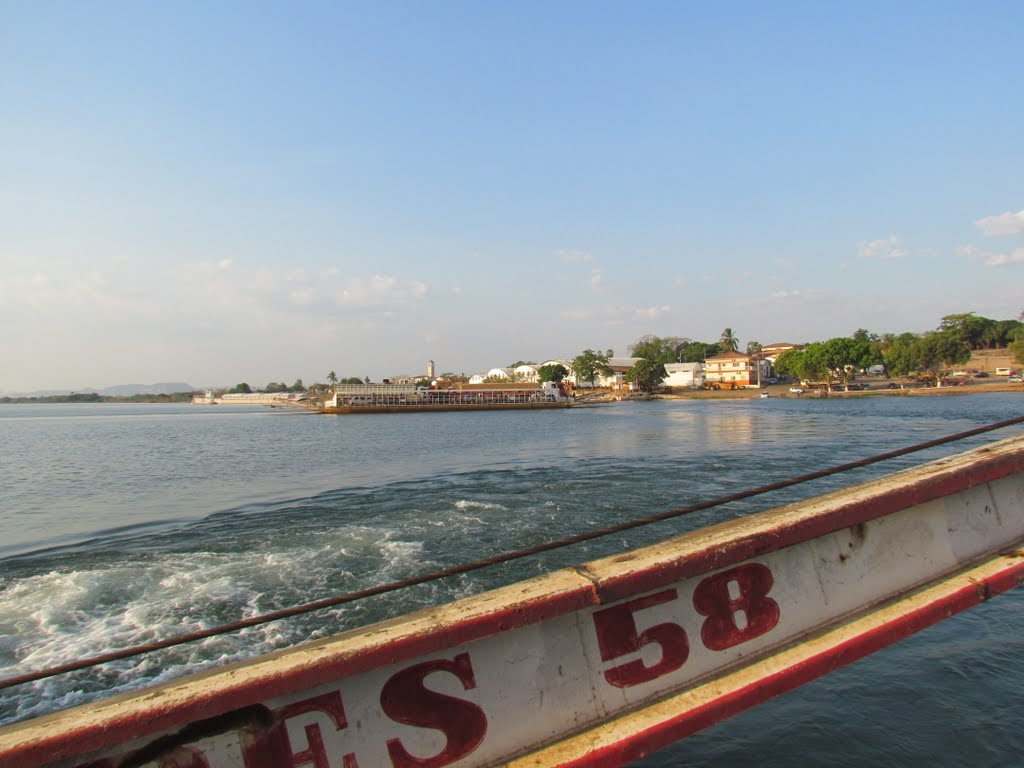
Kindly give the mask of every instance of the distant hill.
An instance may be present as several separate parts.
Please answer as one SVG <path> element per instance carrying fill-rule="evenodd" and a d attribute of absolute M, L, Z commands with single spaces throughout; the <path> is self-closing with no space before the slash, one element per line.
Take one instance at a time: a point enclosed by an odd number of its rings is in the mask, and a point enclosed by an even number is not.
<path fill-rule="evenodd" d="M 196 391 L 189 383 L 179 382 L 162 382 L 149 385 L 134 384 L 113 386 L 98 390 L 99 395 L 116 396 L 125 396 L 137 394 L 149 394 L 156 395 Z"/>
<path fill-rule="evenodd" d="M 181 382 L 163 382 L 151 384 L 138 384 L 116 385 L 100 389 L 93 388 L 44 390 L 31 392 L 7 393 L 11 396 L 24 397 L 46 397 L 58 395 L 97 393 L 102 396 L 122 397 L 140 394 L 145 395 L 155 395 L 194 392 L 196 388 L 187 383 Z"/>

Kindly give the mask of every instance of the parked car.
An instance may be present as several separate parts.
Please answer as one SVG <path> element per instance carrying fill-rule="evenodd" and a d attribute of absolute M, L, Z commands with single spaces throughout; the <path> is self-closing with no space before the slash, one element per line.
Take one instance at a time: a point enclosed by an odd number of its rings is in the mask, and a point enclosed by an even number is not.
<path fill-rule="evenodd" d="M 1022 377 L 1020 376 L 1010 376 L 1008 379 L 1009 382 L 1022 382 Z"/>

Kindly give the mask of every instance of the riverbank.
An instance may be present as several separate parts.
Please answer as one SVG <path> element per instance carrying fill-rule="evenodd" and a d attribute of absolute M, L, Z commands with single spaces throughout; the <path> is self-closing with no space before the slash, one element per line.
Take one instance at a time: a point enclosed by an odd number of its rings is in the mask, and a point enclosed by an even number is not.
<path fill-rule="evenodd" d="M 959 395 L 1012 392 L 1024 394 L 1024 383 L 992 380 L 983 381 L 975 380 L 961 386 L 921 387 L 907 385 L 903 388 L 889 388 L 890 380 L 874 380 L 869 383 L 870 389 L 850 392 L 830 392 L 823 396 L 834 398 L 847 398 L 889 396 L 912 396 Z M 759 399 L 762 392 L 767 392 L 769 398 L 797 398 L 804 399 L 821 397 L 818 390 L 807 390 L 798 395 L 789 391 L 792 384 L 778 384 L 756 388 L 729 390 L 680 390 L 670 393 L 660 393 L 654 396 L 658 400 L 703 399 L 724 400 L 737 399 Z M 625 399 L 612 393 L 597 398 L 591 397 L 589 401 L 610 401 Z"/>

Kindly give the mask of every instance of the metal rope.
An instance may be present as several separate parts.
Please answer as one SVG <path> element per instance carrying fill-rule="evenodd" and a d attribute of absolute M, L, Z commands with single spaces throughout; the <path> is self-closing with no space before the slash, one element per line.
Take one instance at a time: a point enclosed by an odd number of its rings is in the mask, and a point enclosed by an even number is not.
<path fill-rule="evenodd" d="M 848 471 L 988 432 L 1024 423 L 1024 415 L 859 460 L 847 463 L 675 509 L 590 531 L 543 544 L 492 556 L 398 581 L 343 594 L 264 614 L 235 622 L 122 649 L 0 680 L 0 690 L 107 663 L 327 608 L 516 560 L 704 510 Z"/>

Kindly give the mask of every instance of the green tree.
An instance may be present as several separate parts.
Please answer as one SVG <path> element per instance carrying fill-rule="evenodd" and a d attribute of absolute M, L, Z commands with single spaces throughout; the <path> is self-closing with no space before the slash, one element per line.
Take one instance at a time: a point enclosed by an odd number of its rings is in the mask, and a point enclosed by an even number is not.
<path fill-rule="evenodd" d="M 664 363 L 676 362 L 676 340 L 671 338 L 661 338 L 651 335 L 645 335 L 628 348 L 631 356 Z"/>
<path fill-rule="evenodd" d="M 940 322 L 939 331 L 950 334 L 953 338 L 966 346 L 968 350 L 979 349 L 985 346 L 985 340 L 996 321 L 986 318 L 976 316 L 974 312 L 945 315 Z"/>
<path fill-rule="evenodd" d="M 829 365 L 830 356 L 822 342 L 807 345 L 804 349 L 795 349 L 787 350 L 779 354 L 774 365 L 776 372 L 789 377 L 794 377 L 802 381 L 831 381 Z"/>
<path fill-rule="evenodd" d="M 831 385 L 832 377 L 830 365 L 832 356 L 826 349 L 824 343 L 816 342 L 806 346 L 800 359 L 800 379 L 810 381 L 825 381 L 827 385 Z"/>
<path fill-rule="evenodd" d="M 290 389 L 290 391 L 295 392 L 301 392 L 305 390 L 302 380 L 300 378 L 295 380 Z"/>
<path fill-rule="evenodd" d="M 783 376 L 797 378 L 801 378 L 803 350 L 795 349 L 789 349 L 780 353 L 777 357 L 773 366 L 776 372 Z"/>
<path fill-rule="evenodd" d="M 280 393 L 289 391 L 287 385 L 283 383 L 270 382 L 266 386 L 263 391 L 267 393 Z"/>
<path fill-rule="evenodd" d="M 914 367 L 914 357 L 913 350 L 918 338 L 917 334 L 909 333 L 904 333 L 899 335 L 887 334 L 882 337 L 881 350 L 883 361 L 887 374 L 891 377 L 906 377 Z"/>
<path fill-rule="evenodd" d="M 996 321 L 985 333 L 982 339 L 985 347 L 991 349 L 1007 347 L 1014 341 L 1015 335 L 1024 325 L 1019 320 L 1006 320 Z"/>
<path fill-rule="evenodd" d="M 249 384 L 243 382 L 230 389 L 228 393 L 252 393 L 252 390 Z"/>
<path fill-rule="evenodd" d="M 870 367 L 883 364 L 882 338 L 878 334 L 868 333 L 861 328 L 852 336 L 857 345 L 857 365 L 860 369 L 865 371 Z"/>
<path fill-rule="evenodd" d="M 556 363 L 541 366 L 538 370 L 538 381 L 542 383 L 550 381 L 555 383 L 563 381 L 569 372 L 563 365 Z"/>
<path fill-rule="evenodd" d="M 882 359 L 879 347 L 871 341 L 867 333 L 859 330 L 855 337 L 837 337 L 824 342 L 825 362 L 834 378 L 842 380 L 844 384 L 855 378 L 857 373 L 873 365 L 880 363 Z"/>
<path fill-rule="evenodd" d="M 327 381 L 332 387 L 336 385 L 338 381 L 338 378 L 334 370 L 331 370 L 327 376 Z"/>
<path fill-rule="evenodd" d="M 73 403 L 94 403 L 103 402 L 103 398 L 97 393 L 93 392 L 91 393 L 72 393 L 66 396 L 66 402 Z"/>
<path fill-rule="evenodd" d="M 746 346 L 746 354 L 751 356 L 759 354 L 762 350 L 762 346 L 759 342 L 755 341 L 749 341 Z"/>
<path fill-rule="evenodd" d="M 664 363 L 654 360 L 643 358 L 636 362 L 624 376 L 626 382 L 633 384 L 642 391 L 649 394 L 659 388 L 668 375 Z"/>
<path fill-rule="evenodd" d="M 676 358 L 678 362 L 704 362 L 708 357 L 716 355 L 721 351 L 717 343 L 707 343 L 696 341 L 690 341 L 678 347 L 676 351 Z"/>
<path fill-rule="evenodd" d="M 739 340 L 734 334 L 731 328 L 725 328 L 722 333 L 719 342 L 719 346 L 722 352 L 734 352 L 738 351 L 739 345 Z"/>
<path fill-rule="evenodd" d="M 610 376 L 613 372 L 608 364 L 609 356 L 590 349 L 586 349 L 573 360 L 571 366 L 571 370 L 578 383 L 588 382 L 592 388 L 597 378 L 601 376 Z"/>
<path fill-rule="evenodd" d="M 926 334 L 918 339 L 912 350 L 914 367 L 917 371 L 929 373 L 936 381 L 936 386 L 941 386 L 942 375 L 949 366 L 966 363 L 971 358 L 971 351 L 963 340 L 954 332 L 949 331 L 945 332 L 940 331 Z"/>

